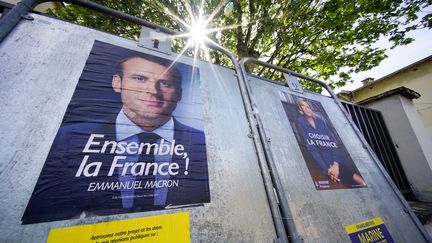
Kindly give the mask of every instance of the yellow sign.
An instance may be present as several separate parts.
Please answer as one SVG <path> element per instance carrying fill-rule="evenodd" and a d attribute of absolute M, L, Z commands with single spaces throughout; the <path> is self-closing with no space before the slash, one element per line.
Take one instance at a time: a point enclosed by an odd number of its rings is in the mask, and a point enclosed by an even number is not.
<path fill-rule="evenodd" d="M 345 226 L 346 231 L 350 238 L 352 243 L 395 243 L 391 236 L 382 219 L 383 218 L 375 218 L 373 219 L 354 224 L 353 225 Z"/>
<path fill-rule="evenodd" d="M 47 243 L 74 243 L 78 242 L 83 243 L 96 243 L 141 242 L 190 242 L 189 212 L 183 212 L 181 213 L 155 216 L 143 218 L 117 221 L 78 226 L 66 228 L 52 229 L 48 236 Z"/>

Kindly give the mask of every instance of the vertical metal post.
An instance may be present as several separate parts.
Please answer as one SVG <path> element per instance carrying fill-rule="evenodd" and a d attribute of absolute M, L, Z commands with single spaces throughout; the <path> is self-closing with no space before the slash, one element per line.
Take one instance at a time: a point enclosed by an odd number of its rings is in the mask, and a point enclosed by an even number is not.
<path fill-rule="evenodd" d="M 264 155 L 268 164 L 272 182 L 274 186 L 279 202 L 282 213 L 282 217 L 286 230 L 288 233 L 290 242 L 302 242 L 302 238 L 298 235 L 288 202 L 285 197 L 283 192 L 283 188 L 279 178 L 276 173 L 276 167 L 270 148 L 267 143 L 267 137 L 264 131 L 262 122 L 257 112 L 253 110 L 254 105 L 250 94 L 251 90 L 250 86 L 248 82 L 246 82 L 247 78 L 247 72 L 245 68 L 245 63 L 251 60 L 256 60 L 248 57 L 247 58 L 243 58 L 240 62 L 243 78 L 245 94 L 250 107 L 251 107 L 249 113 L 252 117 L 250 119 L 255 121 L 250 124 L 256 123 L 256 127 L 253 127 L 254 134 L 258 134 L 260 137 L 253 138 L 261 145 L 259 149 Z M 263 165 L 266 167 L 268 165 Z"/>
<path fill-rule="evenodd" d="M 237 60 L 235 56 L 223 47 L 212 42 L 209 46 L 223 53 L 229 57 L 235 66 L 241 94 L 247 118 L 250 126 L 252 138 L 253 138 L 259 161 L 264 184 L 274 223 L 279 242 L 288 242 L 287 233 L 285 229 L 285 225 L 282 221 L 289 221 L 293 217 L 282 214 L 279 210 L 278 202 L 285 205 L 286 199 L 281 197 L 277 198 L 273 190 L 274 187 L 272 177 L 268 174 L 269 169 L 266 162 L 268 158 L 262 146 L 263 145 L 262 138 L 258 129 L 260 125 L 256 122 L 246 81 L 246 74 Z M 291 229 L 295 229 L 288 232 L 290 239 L 289 241 L 294 243 L 298 242 L 298 240 L 294 225 L 291 221 Z M 281 199 L 285 201 L 281 203 Z"/>

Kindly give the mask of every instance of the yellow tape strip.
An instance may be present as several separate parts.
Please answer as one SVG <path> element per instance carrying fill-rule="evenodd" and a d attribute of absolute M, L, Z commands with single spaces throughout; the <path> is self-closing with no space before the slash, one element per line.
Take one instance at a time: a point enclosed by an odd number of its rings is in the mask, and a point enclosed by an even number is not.
<path fill-rule="evenodd" d="M 347 226 L 345 226 L 346 232 L 349 234 L 367 229 L 384 223 L 382 219 L 383 218 L 378 217 L 373 219 L 364 221 L 362 222 Z"/>

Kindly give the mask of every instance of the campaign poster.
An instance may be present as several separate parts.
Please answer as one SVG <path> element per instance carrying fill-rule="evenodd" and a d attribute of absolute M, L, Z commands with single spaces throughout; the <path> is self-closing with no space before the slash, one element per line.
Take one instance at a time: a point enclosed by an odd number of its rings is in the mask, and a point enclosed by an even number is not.
<path fill-rule="evenodd" d="M 320 102 L 280 91 L 281 101 L 292 128 L 313 181 L 314 185 L 317 190 L 339 189 L 367 187 L 366 183 L 353 161 L 332 124 L 328 116 Z"/>
<path fill-rule="evenodd" d="M 378 217 L 373 219 L 350 225 L 344 227 L 346 231 L 349 236 L 352 243 L 395 243 L 394 239 L 391 237 L 390 233 L 386 227 L 382 218 Z"/>
<path fill-rule="evenodd" d="M 210 202 L 209 181 L 203 118 L 203 107 L 200 96 L 199 68 L 193 66 L 99 41 L 95 41 L 55 138 L 22 218 L 22 224 L 28 224 L 95 216 L 159 210 L 182 207 L 198 206 Z"/>

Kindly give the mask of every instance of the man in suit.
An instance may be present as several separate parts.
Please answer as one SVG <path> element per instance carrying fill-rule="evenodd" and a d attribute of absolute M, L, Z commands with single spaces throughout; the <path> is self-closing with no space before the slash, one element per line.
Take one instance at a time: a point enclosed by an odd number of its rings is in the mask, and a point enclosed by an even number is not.
<path fill-rule="evenodd" d="M 86 122 L 62 127 L 57 135 L 22 219 L 24 224 L 66 219 L 92 215 L 103 215 L 164 209 L 179 205 L 201 204 L 210 201 L 205 143 L 205 138 L 203 132 L 180 123 L 172 115 L 182 97 L 181 73 L 170 61 L 153 56 L 141 54 L 127 57 L 121 61 L 112 79 L 112 89 L 121 95 L 122 108 L 119 113 L 100 121 Z"/>

